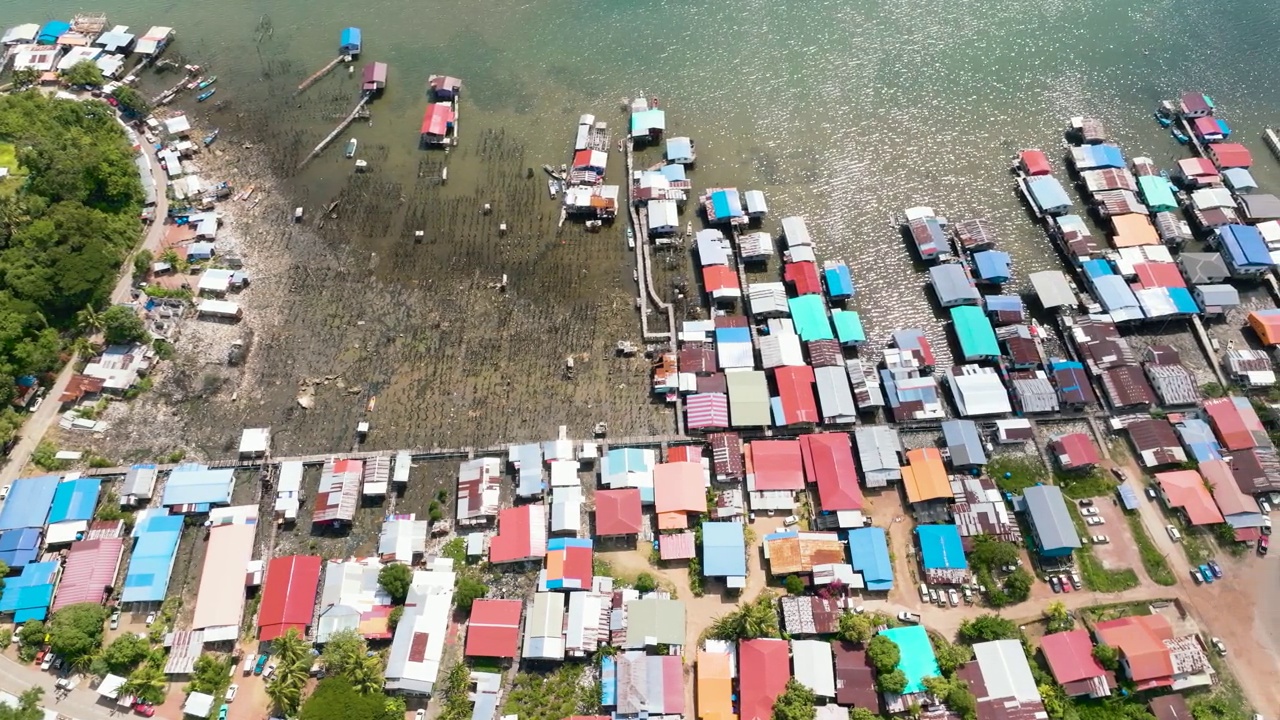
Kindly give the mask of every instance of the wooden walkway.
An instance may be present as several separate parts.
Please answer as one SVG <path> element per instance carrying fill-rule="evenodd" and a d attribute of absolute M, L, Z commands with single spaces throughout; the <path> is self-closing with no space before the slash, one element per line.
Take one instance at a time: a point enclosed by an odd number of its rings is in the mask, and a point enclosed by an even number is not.
<path fill-rule="evenodd" d="M 372 93 L 365 92 L 362 96 L 361 100 L 352 111 L 329 135 L 325 137 L 299 165 L 299 170 L 316 157 L 339 135 L 352 123 L 357 119 L 361 112 L 373 97 Z"/>
<path fill-rule="evenodd" d="M 304 91 L 321 78 L 328 73 L 339 64 L 345 61 L 350 61 L 350 56 L 344 55 L 339 55 L 318 71 L 299 84 L 295 92 L 295 95 Z"/>

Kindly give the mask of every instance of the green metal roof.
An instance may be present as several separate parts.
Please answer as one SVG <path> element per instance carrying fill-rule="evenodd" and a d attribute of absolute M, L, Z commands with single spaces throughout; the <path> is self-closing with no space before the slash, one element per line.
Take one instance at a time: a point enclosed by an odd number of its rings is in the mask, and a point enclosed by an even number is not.
<path fill-rule="evenodd" d="M 976 306 L 962 306 L 949 309 L 965 361 L 999 356 L 1000 353 L 996 336 L 993 327 L 981 308 Z"/>
<path fill-rule="evenodd" d="M 1156 212 L 1177 210 L 1178 206 L 1177 202 L 1167 180 L 1158 176 L 1141 176 L 1137 179 L 1140 190 L 1145 203 L 1149 209 Z"/>
<path fill-rule="evenodd" d="M 838 340 L 843 344 L 865 342 L 867 338 L 858 312 L 835 309 L 831 314 Z"/>
<path fill-rule="evenodd" d="M 802 341 L 827 340 L 835 339 L 827 313 L 827 308 L 822 296 L 814 294 L 807 294 L 788 300 L 796 330 Z"/>

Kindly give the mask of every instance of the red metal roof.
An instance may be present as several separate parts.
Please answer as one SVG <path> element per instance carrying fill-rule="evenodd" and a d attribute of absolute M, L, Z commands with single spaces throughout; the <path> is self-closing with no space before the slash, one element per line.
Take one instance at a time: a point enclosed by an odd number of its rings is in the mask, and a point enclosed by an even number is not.
<path fill-rule="evenodd" d="M 260 640 L 269 641 L 282 636 L 289 629 L 294 628 L 304 635 L 312 620 L 322 564 L 321 557 L 295 555 L 275 558 L 268 563 L 266 577 L 262 593 L 258 623 Z"/>
<path fill-rule="evenodd" d="M 716 433 L 708 435 L 708 440 L 712 448 L 713 471 L 718 479 L 725 481 L 732 480 L 740 480 L 743 476 L 744 471 L 743 452 L 743 446 L 740 436 L 736 433 L 729 432 L 725 433 Z"/>
<path fill-rule="evenodd" d="M 1221 129 L 1214 118 L 1205 116 L 1193 119 L 1192 123 L 1196 133 L 1203 137 L 1217 135 L 1221 135 Z"/>
<path fill-rule="evenodd" d="M 701 463 L 704 457 L 703 453 L 705 446 L 702 444 L 691 444 L 689 445 L 682 445 L 672 446 L 668 448 L 666 462 L 697 462 Z"/>
<path fill-rule="evenodd" d="M 1056 681 L 1061 685 L 1095 677 L 1104 676 L 1107 672 L 1092 655 L 1093 643 L 1087 630 L 1082 629 L 1045 635 L 1041 641 L 1042 651 Z"/>
<path fill-rule="evenodd" d="M 863 498 L 860 489 L 857 468 L 852 452 L 852 446 L 848 433 L 839 432 L 802 435 L 800 439 L 804 468 L 808 481 L 817 484 L 821 507 L 825 511 L 862 510 Z"/>
<path fill-rule="evenodd" d="M 779 639 L 756 639 L 740 642 L 738 656 L 739 667 L 740 709 L 739 717 L 745 720 L 766 720 L 773 717 L 773 705 L 792 676 L 788 641 Z"/>
<path fill-rule="evenodd" d="M 1064 469 L 1073 469 L 1097 465 L 1100 461 L 1100 456 L 1090 437 L 1084 433 L 1072 433 L 1058 438 L 1051 443 L 1051 449 L 1058 457 L 1060 463 Z"/>
<path fill-rule="evenodd" d="M 515 658 L 518 652 L 519 634 L 523 605 L 521 600 L 479 599 L 473 602 L 469 621 L 465 646 L 465 655 L 469 657 L 482 657 Z"/>
<path fill-rule="evenodd" d="M 1022 150 L 1019 155 L 1019 163 L 1021 167 L 1027 174 L 1032 176 L 1049 175 L 1051 172 L 1051 167 L 1048 159 L 1043 151 L 1036 149 Z"/>
<path fill-rule="evenodd" d="M 1158 615 L 1132 616 L 1096 623 L 1095 630 L 1100 641 L 1119 649 L 1128 664 L 1128 675 L 1143 690 L 1172 684 L 1173 666 L 1170 650 L 1163 644 L 1163 640 L 1172 640 L 1174 636 L 1170 623 L 1164 616 Z"/>
<path fill-rule="evenodd" d="M 774 369 L 774 377 L 777 385 L 782 411 L 782 425 L 791 425 L 807 423 L 818 423 L 820 419 L 813 387 L 814 379 L 813 369 L 808 366 L 788 366 Z"/>
<path fill-rule="evenodd" d="M 762 440 L 749 443 L 746 451 L 749 455 L 750 463 L 749 473 L 754 475 L 753 490 L 802 490 L 804 486 L 804 473 L 801 447 L 799 440 Z"/>
<path fill-rule="evenodd" d="M 705 290 L 709 293 L 730 289 L 740 289 L 737 273 L 729 267 L 720 265 L 702 267 L 702 272 Z"/>
<path fill-rule="evenodd" d="M 613 490 L 598 490 L 595 494 L 595 532 L 597 536 L 630 535 L 639 533 L 642 528 L 641 496 L 638 487 Z"/>
<path fill-rule="evenodd" d="M 546 554 L 545 506 L 537 505 L 524 505 L 504 509 L 499 512 L 498 521 L 498 533 L 491 538 L 489 558 L 492 563 L 514 562 L 542 557 Z M 534 508 L 540 509 L 537 514 L 542 527 L 534 528 Z M 535 536 L 541 539 L 540 543 L 535 543 Z"/>
<path fill-rule="evenodd" d="M 1133 265 L 1142 289 L 1146 289 L 1155 287 L 1176 288 L 1185 288 L 1186 284 L 1178 265 L 1170 262 L 1146 262 Z"/>
<path fill-rule="evenodd" d="M 1249 428 L 1247 420 L 1243 414 L 1242 409 L 1234 403 L 1232 397 L 1204 400 L 1203 407 L 1220 442 L 1226 450 L 1242 450 L 1252 448 L 1257 444 Z"/>
<path fill-rule="evenodd" d="M 449 105 L 442 103 L 434 103 L 428 105 L 423 117 L 420 134 L 428 134 L 436 136 L 443 136 L 447 134 L 450 125 L 454 120 L 455 116 L 454 112 Z"/>
<path fill-rule="evenodd" d="M 84 602 L 100 603 L 103 599 L 104 589 L 115 584 L 124 542 L 122 538 L 105 538 L 94 540 L 85 540 L 73 543 L 68 551 L 64 570 L 51 611 L 55 612 L 63 607 Z"/>
<path fill-rule="evenodd" d="M 1243 145 L 1236 143 L 1218 143 L 1209 145 L 1209 152 L 1219 168 L 1226 169 L 1235 167 L 1242 168 L 1249 168 L 1252 164 L 1252 157 L 1250 151 Z"/>
<path fill-rule="evenodd" d="M 793 285 L 797 295 L 816 294 L 822 294 L 822 286 L 819 278 L 819 274 L 815 263 L 805 261 L 803 262 L 794 262 L 785 264 L 784 273 L 784 279 Z"/>

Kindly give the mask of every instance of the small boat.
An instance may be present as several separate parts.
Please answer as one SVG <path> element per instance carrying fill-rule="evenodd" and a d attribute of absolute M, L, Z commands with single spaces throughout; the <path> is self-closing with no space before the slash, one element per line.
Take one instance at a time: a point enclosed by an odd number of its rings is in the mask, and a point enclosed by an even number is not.
<path fill-rule="evenodd" d="M 568 168 L 567 164 L 562 163 L 560 167 L 560 174 L 562 178 L 568 175 Z"/>
<path fill-rule="evenodd" d="M 217 127 L 211 133 L 203 138 L 203 145 L 206 147 L 210 146 L 216 139 L 220 131 Z"/>
<path fill-rule="evenodd" d="M 1162 128 L 1169 128 L 1172 124 L 1172 119 L 1168 117 L 1160 115 L 1159 113 L 1155 114 L 1155 118 Z"/>
<path fill-rule="evenodd" d="M 448 178 L 448 167 L 443 167 L 441 175 L 441 182 L 443 183 L 447 182 Z"/>
<path fill-rule="evenodd" d="M 552 166 L 548 164 L 544 164 L 542 167 L 543 169 L 550 177 L 560 181 L 564 180 L 564 176 L 559 172 Z"/>
<path fill-rule="evenodd" d="M 214 75 L 202 80 L 198 82 L 195 89 L 203 90 L 216 82 L 218 76 Z"/>
<path fill-rule="evenodd" d="M 303 207 L 296 207 L 294 213 L 294 222 L 300 222 L 303 218 L 304 211 Z"/>
<path fill-rule="evenodd" d="M 211 88 L 197 96 L 197 102 L 202 102 L 213 96 L 216 92 L 216 88 Z"/>
<path fill-rule="evenodd" d="M 371 412 L 375 411 L 377 400 L 377 396 L 373 396 L 367 401 L 366 412 Z"/>
<path fill-rule="evenodd" d="M 1170 130 L 1172 137 L 1180 143 L 1184 145 L 1189 143 L 1190 139 L 1189 137 L 1175 128 Z"/>
<path fill-rule="evenodd" d="M 635 242 L 634 231 L 629 225 L 626 229 L 626 234 L 628 249 L 635 250 Z"/>
<path fill-rule="evenodd" d="M 551 198 L 554 199 L 556 198 L 559 190 L 559 183 L 554 179 L 548 179 L 548 185 L 549 193 Z"/>
<path fill-rule="evenodd" d="M 355 161 L 355 167 L 357 172 L 364 172 L 367 168 L 367 163 L 364 159 L 359 159 Z"/>
<path fill-rule="evenodd" d="M 592 220 L 586 221 L 585 225 L 585 229 L 594 232 L 599 230 L 603 225 L 602 221 L 598 220 Z"/>
<path fill-rule="evenodd" d="M 349 159 L 355 156 L 358 144 L 358 140 L 353 137 L 347 143 L 345 151 L 345 157 Z"/>

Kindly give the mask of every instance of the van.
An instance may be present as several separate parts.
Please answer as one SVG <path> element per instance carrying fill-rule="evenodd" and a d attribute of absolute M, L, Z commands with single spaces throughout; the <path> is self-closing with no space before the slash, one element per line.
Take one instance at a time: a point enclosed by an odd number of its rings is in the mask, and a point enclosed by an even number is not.
<path fill-rule="evenodd" d="M 930 600 L 928 587 L 926 583 L 920 583 L 919 589 L 922 601 L 927 603 Z"/>
<path fill-rule="evenodd" d="M 1167 525 L 1166 530 L 1171 540 L 1175 542 L 1180 542 L 1181 538 L 1180 533 L 1176 527 L 1172 525 Z"/>

